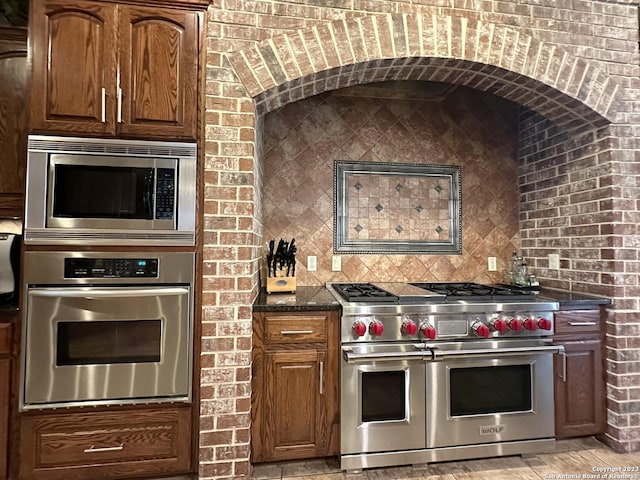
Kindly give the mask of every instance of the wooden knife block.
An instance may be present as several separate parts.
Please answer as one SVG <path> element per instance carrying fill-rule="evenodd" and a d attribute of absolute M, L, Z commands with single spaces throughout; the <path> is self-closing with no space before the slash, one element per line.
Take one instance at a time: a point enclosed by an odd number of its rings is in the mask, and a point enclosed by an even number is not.
<path fill-rule="evenodd" d="M 288 293 L 292 293 L 296 291 L 296 277 L 267 277 L 267 284 L 266 288 L 268 293 L 280 293 L 284 292 Z"/>

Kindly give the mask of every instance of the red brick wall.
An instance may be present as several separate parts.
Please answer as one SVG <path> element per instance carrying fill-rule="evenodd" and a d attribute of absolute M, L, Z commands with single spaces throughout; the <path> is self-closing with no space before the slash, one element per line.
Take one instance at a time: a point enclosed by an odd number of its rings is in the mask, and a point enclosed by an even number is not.
<path fill-rule="evenodd" d="M 637 98 L 638 94 L 637 11 L 631 3 L 543 0 L 499 1 L 473 0 L 355 0 L 328 2 L 324 0 L 214 0 L 208 14 L 207 34 L 204 244 L 204 291 L 201 388 L 200 478 L 240 478 L 249 472 L 251 303 L 257 289 L 263 230 L 262 195 L 263 166 L 261 116 L 294 101 L 347 86 L 382 80 L 432 80 L 466 86 L 502 97 L 538 114 L 521 117 L 520 225 L 524 248 L 537 268 L 544 269 L 546 253 L 560 253 L 563 272 L 545 272 L 543 281 L 574 289 L 601 292 L 615 299 L 607 324 L 609 425 L 610 442 L 621 450 L 637 449 L 640 436 L 637 411 L 640 372 L 637 262 L 637 204 L 635 154 L 638 144 Z"/>

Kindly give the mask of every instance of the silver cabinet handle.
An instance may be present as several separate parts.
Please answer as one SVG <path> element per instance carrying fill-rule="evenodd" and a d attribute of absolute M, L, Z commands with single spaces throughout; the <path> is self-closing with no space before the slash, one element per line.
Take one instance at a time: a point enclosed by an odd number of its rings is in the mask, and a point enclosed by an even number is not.
<path fill-rule="evenodd" d="M 102 123 L 106 123 L 106 88 L 103 87 L 101 90 L 101 110 L 102 108 L 101 115 L 101 119 Z"/>
<path fill-rule="evenodd" d="M 117 89 L 117 121 L 118 123 L 122 123 L 122 94 L 122 90 L 119 86 Z"/>
<path fill-rule="evenodd" d="M 580 322 L 571 322 L 571 321 L 567 323 L 571 326 L 593 326 L 597 325 L 597 322 L 590 321 Z"/>
<path fill-rule="evenodd" d="M 567 357 L 566 352 L 563 346 L 558 346 L 559 348 L 558 353 L 561 357 L 562 365 L 561 377 L 564 383 L 566 383 L 567 379 Z"/>
<path fill-rule="evenodd" d="M 323 396 L 324 384 L 324 363 L 322 360 L 319 364 L 319 394 Z"/>
<path fill-rule="evenodd" d="M 118 123 L 122 123 L 122 94 L 123 94 L 121 86 L 120 77 L 120 69 L 118 65 L 116 82 L 117 84 L 117 121 Z"/>
<path fill-rule="evenodd" d="M 281 329 L 280 334 L 285 335 L 308 334 L 312 334 L 313 332 L 313 330 L 282 330 Z"/>
<path fill-rule="evenodd" d="M 122 442 L 120 445 L 111 447 L 99 447 L 97 448 L 93 445 L 90 447 L 83 450 L 83 453 L 94 453 L 101 452 L 120 451 L 124 449 L 124 445 Z"/>

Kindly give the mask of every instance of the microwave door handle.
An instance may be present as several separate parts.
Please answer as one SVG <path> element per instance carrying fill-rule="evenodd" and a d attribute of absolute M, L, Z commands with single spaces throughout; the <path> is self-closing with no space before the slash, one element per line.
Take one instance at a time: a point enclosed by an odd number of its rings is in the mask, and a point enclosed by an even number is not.
<path fill-rule="evenodd" d="M 154 174 L 149 178 L 147 188 L 145 201 L 147 205 L 149 216 L 152 220 L 155 220 L 154 205 L 153 203 L 155 187 L 157 171 L 154 170 Z"/>

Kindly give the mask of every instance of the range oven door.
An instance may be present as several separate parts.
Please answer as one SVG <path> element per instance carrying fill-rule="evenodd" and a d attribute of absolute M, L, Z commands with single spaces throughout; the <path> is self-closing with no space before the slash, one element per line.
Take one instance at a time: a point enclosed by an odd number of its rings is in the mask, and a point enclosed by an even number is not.
<path fill-rule="evenodd" d="M 561 351 L 562 347 L 549 344 L 527 342 L 527 344 L 506 341 L 498 347 L 498 342 L 492 345 L 485 341 L 480 345 L 466 344 L 440 345 L 434 349 L 434 361 L 427 363 L 427 448 L 493 443 L 554 437 L 554 393 L 553 354 Z"/>
<path fill-rule="evenodd" d="M 341 367 L 341 454 L 344 455 L 425 448 L 425 365 L 424 356 L 431 353 L 416 350 L 413 344 L 391 346 L 358 344 L 350 347 L 343 347 L 343 355 Z"/>
<path fill-rule="evenodd" d="M 139 286 L 36 287 L 28 289 L 24 331 L 23 386 L 21 405 L 23 409 L 106 403 L 132 403 L 138 401 L 189 400 L 191 388 L 191 349 L 192 339 L 190 286 Z"/>

